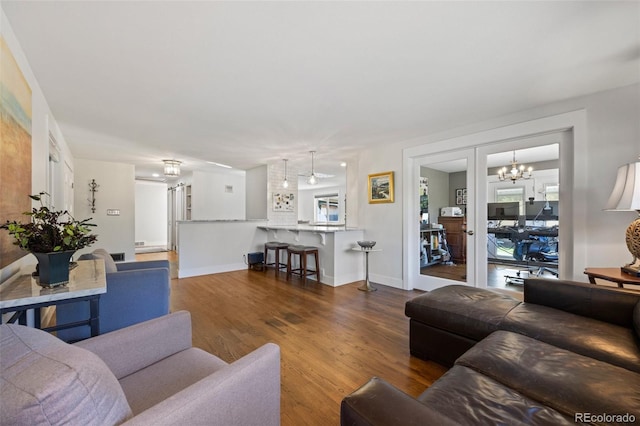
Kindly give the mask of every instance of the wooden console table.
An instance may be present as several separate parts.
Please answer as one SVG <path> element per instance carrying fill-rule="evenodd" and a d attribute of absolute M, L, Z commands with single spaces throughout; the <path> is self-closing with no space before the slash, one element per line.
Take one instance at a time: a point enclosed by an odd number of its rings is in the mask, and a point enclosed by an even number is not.
<path fill-rule="evenodd" d="M 640 285 L 640 277 L 635 277 L 631 275 L 623 273 L 619 267 L 617 268 L 586 268 L 584 272 L 588 277 L 591 284 L 596 284 L 596 278 L 597 278 L 616 283 L 620 289 L 626 284 Z"/>

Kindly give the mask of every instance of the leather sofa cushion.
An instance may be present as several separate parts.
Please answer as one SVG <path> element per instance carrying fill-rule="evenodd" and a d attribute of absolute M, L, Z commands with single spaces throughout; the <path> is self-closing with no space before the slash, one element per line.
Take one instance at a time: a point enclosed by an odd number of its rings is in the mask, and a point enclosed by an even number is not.
<path fill-rule="evenodd" d="M 640 349 L 637 343 L 637 339 L 632 329 L 577 315 L 551 308 L 525 302 L 508 313 L 499 328 L 505 330 L 519 333 L 564 349 L 640 373 Z"/>
<path fill-rule="evenodd" d="M 569 416 L 582 412 L 601 413 L 630 413 L 640 418 L 640 374 L 556 347 L 519 334 L 501 331 L 492 334 L 469 350 L 456 361 L 456 366 L 465 366 L 485 375 L 526 396 Z"/>
<path fill-rule="evenodd" d="M 640 337 L 640 302 L 638 303 L 637 303 L 634 309 L 633 316 L 633 326 L 638 337 L 639 339 Z"/>
<path fill-rule="evenodd" d="M 405 314 L 414 320 L 422 322 L 436 328 L 442 329 L 475 340 L 480 340 L 499 328 L 498 326 L 508 312 L 521 303 L 510 296 L 488 290 L 461 285 L 450 285 L 432 291 L 416 297 L 406 303 L 405 308 Z"/>
<path fill-rule="evenodd" d="M 429 407 L 435 408 L 459 425 L 515 425 L 520 424 L 575 425 L 573 415 L 567 416 L 488 377 L 462 365 L 456 365 L 420 395 L 417 399 Z"/>
<path fill-rule="evenodd" d="M 0 324 L 0 387 L 1 391 L 0 404 L 0 424 L 41 425 L 95 425 L 118 424 L 129 418 L 132 413 L 121 387 L 113 374 L 98 356 L 84 349 L 68 345 L 46 332 L 24 326 Z"/>
<path fill-rule="evenodd" d="M 633 309 L 640 301 L 640 293 L 634 291 L 571 281 L 555 280 L 536 278 L 525 279 L 524 286 L 524 302 L 547 306 L 575 314 L 630 328 L 632 328 Z"/>

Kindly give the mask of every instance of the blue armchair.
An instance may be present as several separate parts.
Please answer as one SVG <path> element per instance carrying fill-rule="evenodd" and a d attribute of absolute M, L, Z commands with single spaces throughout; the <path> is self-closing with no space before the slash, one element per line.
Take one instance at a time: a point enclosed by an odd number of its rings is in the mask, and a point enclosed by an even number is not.
<path fill-rule="evenodd" d="M 105 259 L 107 290 L 100 298 L 99 305 L 99 329 L 102 334 L 155 318 L 169 313 L 170 279 L 169 262 L 165 260 L 116 263 L 106 251 L 99 249 L 90 254 L 81 256 L 80 259 Z M 89 317 L 89 305 L 86 301 L 60 305 L 56 306 L 56 320 L 58 324 L 69 323 L 80 321 Z M 89 326 L 81 326 L 58 331 L 57 336 L 61 339 L 67 341 L 76 341 L 90 337 L 90 331 Z"/>

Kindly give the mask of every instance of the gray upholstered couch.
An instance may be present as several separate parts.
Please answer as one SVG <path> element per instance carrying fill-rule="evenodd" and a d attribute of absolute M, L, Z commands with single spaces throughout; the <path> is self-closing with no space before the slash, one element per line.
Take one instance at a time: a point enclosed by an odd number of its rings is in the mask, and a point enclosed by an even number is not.
<path fill-rule="evenodd" d="M 275 426 L 280 424 L 280 351 L 277 345 L 268 343 L 230 364 L 191 345 L 191 321 L 189 312 L 181 311 L 70 345 L 43 331 L 18 325 L 0 325 L 0 425 L 117 425 L 246 425 Z"/>
<path fill-rule="evenodd" d="M 413 355 L 453 367 L 417 398 L 406 395 L 382 379 L 375 378 L 344 399 L 341 408 L 341 425 L 508 424 L 605 424 L 640 421 L 640 293 L 567 281 L 532 279 L 524 282 L 524 302 L 496 292 L 459 285 L 445 287 L 419 296 L 406 303 L 405 313 L 410 317 L 410 350 Z"/>

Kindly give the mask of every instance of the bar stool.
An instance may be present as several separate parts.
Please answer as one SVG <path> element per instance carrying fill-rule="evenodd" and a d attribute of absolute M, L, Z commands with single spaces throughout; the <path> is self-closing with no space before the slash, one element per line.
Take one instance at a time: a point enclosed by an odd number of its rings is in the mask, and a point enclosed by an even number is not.
<path fill-rule="evenodd" d="M 319 263 L 318 248 L 311 246 L 290 245 L 287 249 L 287 279 L 289 279 L 291 275 L 298 275 L 302 277 L 305 284 L 307 276 L 315 275 L 318 282 L 320 282 L 319 271 L 320 273 Z M 313 255 L 315 259 L 315 270 L 311 270 L 307 268 L 307 259 L 308 255 Z M 293 268 L 293 261 L 292 256 L 296 255 L 299 255 L 299 268 Z"/>
<path fill-rule="evenodd" d="M 285 250 L 289 247 L 288 243 L 274 241 L 265 243 L 264 250 L 264 255 L 265 267 L 270 267 L 272 266 L 278 271 L 287 267 L 287 264 L 280 262 L 280 251 Z M 272 263 L 268 263 L 267 259 L 268 254 L 272 249 L 275 254 L 275 261 Z"/>

